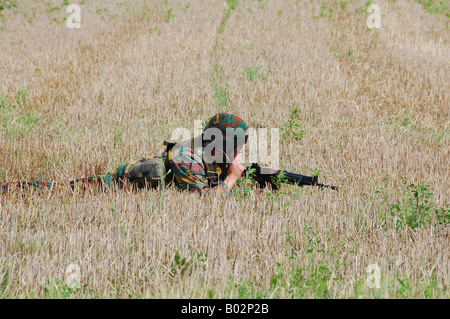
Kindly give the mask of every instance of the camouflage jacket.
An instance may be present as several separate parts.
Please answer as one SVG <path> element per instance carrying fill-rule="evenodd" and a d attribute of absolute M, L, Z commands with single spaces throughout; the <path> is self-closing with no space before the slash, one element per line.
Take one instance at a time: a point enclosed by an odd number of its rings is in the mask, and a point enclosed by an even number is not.
<path fill-rule="evenodd" d="M 175 147 L 173 143 L 165 143 L 167 149 L 160 155 L 152 157 L 144 157 L 118 167 L 113 171 L 104 175 L 96 175 L 71 181 L 67 184 L 61 183 L 38 181 L 24 182 L 20 182 L 13 184 L 0 185 L 0 191 L 2 188 L 5 192 L 10 188 L 16 187 L 20 189 L 47 189 L 64 188 L 68 186 L 73 190 L 100 189 L 108 188 L 114 185 L 122 186 L 125 183 L 130 183 L 141 189 L 146 186 L 155 187 L 159 186 L 162 179 L 167 185 L 172 183 L 182 190 L 207 194 L 218 191 L 230 191 L 225 183 L 220 181 L 213 186 L 211 185 L 211 179 L 219 177 L 222 171 L 216 163 L 211 163 L 204 161 L 200 153 L 194 150 L 193 144 L 193 140 L 190 140 L 190 148 L 188 145 Z"/>

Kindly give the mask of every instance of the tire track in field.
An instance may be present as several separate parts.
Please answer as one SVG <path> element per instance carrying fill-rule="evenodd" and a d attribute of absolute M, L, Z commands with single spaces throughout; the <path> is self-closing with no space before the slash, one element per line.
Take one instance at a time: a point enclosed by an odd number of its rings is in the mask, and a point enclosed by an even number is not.
<path fill-rule="evenodd" d="M 225 73 L 219 62 L 218 55 L 222 47 L 224 38 L 223 35 L 228 21 L 232 12 L 236 7 L 238 3 L 238 0 L 226 0 L 228 7 L 225 11 L 219 25 L 212 49 L 212 55 L 214 58 L 212 63 L 209 69 L 208 80 L 211 88 L 213 92 L 213 98 L 217 106 L 219 112 L 229 112 L 230 104 L 228 97 L 228 88 Z"/>

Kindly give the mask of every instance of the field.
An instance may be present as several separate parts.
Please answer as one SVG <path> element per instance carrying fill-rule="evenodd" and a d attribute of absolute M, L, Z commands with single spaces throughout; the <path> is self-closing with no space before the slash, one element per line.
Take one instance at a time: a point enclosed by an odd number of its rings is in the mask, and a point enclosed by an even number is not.
<path fill-rule="evenodd" d="M 231 196 L 218 195 L 204 196 L 179 191 L 173 187 L 134 191 L 130 189 L 77 193 L 66 191 L 0 194 L 0 298 L 450 298 L 449 140 L 450 136 L 450 61 L 449 2 L 436 0 L 322 1 L 318 0 L 116 1 L 40 1 L 0 0 L 0 184 L 31 180 L 62 181 L 104 173 L 137 158 L 159 154 L 177 127 L 198 130 L 197 124 L 222 111 L 240 115 L 251 128 L 279 128 L 279 164 L 285 170 L 308 175 L 318 174 L 321 182 L 342 186 L 341 192 L 283 185 L 280 192 L 257 191 L 246 178 Z M 380 7 L 381 28 L 368 28 L 368 8 L 373 2 Z M 67 7 L 73 3 L 80 7 L 80 28 L 69 28 Z"/>

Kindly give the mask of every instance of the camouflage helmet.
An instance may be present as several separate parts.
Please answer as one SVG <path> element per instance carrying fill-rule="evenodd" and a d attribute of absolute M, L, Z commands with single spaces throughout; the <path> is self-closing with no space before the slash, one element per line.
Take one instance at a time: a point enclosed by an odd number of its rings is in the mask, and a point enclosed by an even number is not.
<path fill-rule="evenodd" d="M 239 146 L 243 145 L 247 143 L 248 137 L 248 128 L 246 122 L 238 116 L 224 112 L 215 114 L 207 123 L 204 129 L 204 135 L 207 140 L 215 141 L 215 144 L 222 143 L 224 148 L 227 144 L 227 148 L 230 146 Z M 216 141 L 214 132 L 220 132 L 223 137 L 223 141 Z M 208 134 L 206 134 L 209 129 L 214 129 Z"/>

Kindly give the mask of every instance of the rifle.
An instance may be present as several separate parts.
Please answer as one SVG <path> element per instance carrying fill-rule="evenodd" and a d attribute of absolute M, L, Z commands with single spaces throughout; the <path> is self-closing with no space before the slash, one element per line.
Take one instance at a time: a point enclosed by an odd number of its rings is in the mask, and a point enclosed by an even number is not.
<path fill-rule="evenodd" d="M 258 184 L 259 188 L 264 188 L 271 184 L 272 190 L 278 190 L 281 183 L 287 183 L 292 185 L 305 186 L 303 185 L 317 186 L 321 188 L 329 188 L 338 191 L 341 189 L 337 186 L 323 184 L 318 182 L 318 176 L 308 176 L 274 169 L 270 168 L 262 167 L 257 163 L 253 163 L 252 165 L 247 166 L 244 171 L 243 176 L 248 176 L 254 179 Z"/>

